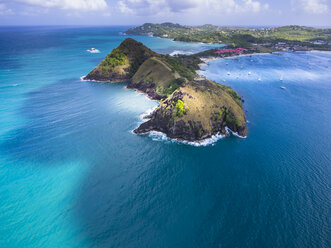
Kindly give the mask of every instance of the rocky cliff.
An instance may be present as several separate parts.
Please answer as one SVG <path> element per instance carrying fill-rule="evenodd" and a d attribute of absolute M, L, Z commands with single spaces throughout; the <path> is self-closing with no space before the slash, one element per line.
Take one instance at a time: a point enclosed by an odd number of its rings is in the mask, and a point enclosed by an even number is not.
<path fill-rule="evenodd" d="M 150 120 L 140 125 L 134 132 L 139 134 L 151 131 L 159 131 L 167 134 L 168 137 L 191 141 L 201 140 L 212 136 L 219 133 L 226 134 L 226 127 L 242 136 L 246 136 L 247 132 L 245 116 L 240 103 L 236 102 L 236 99 L 223 89 L 224 86 L 208 80 L 201 81 L 193 81 L 186 83 L 172 93 L 169 97 L 162 101 L 156 110 L 149 116 Z"/>

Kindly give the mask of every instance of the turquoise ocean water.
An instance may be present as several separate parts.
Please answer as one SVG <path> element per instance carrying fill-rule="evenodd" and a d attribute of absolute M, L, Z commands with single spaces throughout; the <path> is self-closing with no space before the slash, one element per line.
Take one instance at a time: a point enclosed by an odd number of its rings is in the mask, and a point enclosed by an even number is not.
<path fill-rule="evenodd" d="M 331 53 L 323 52 L 273 54 L 211 61 L 201 73 L 218 82 L 230 85 L 243 96 L 249 131 L 246 139 L 234 137 L 224 138 L 205 146 L 194 146 L 171 141 L 160 135 L 137 136 L 131 132 L 141 121 L 141 115 L 158 104 L 133 90 L 125 90 L 125 85 L 81 81 L 80 77 L 85 75 L 127 36 L 120 35 L 127 27 L 2 27 L 0 31 L 0 247 L 301 247 L 331 247 L 330 200 L 331 154 Z M 138 36 L 134 37 L 157 52 L 166 53 L 180 52 L 191 53 L 208 49 L 211 45 L 175 42 L 167 39 Z M 85 51 L 93 46 L 102 52 L 92 55 Z"/>

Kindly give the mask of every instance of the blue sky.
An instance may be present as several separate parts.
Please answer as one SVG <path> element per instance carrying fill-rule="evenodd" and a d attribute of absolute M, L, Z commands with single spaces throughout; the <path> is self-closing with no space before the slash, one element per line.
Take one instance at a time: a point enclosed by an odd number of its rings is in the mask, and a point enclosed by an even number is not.
<path fill-rule="evenodd" d="M 243 26 L 252 25 L 264 26 L 265 25 L 283 25 L 294 24 L 314 26 L 331 26 L 331 0 L 0 0 L 0 25 L 138 25 L 147 22 L 151 22 L 158 23 L 167 21 L 191 25 L 196 25 L 209 23 L 219 25 L 239 25 Z"/>

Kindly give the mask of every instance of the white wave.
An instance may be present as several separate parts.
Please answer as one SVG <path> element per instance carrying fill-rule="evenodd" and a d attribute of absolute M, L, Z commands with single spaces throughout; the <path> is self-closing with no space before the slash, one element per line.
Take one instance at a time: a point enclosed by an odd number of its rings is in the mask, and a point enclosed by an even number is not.
<path fill-rule="evenodd" d="M 157 141 L 170 141 L 172 140 L 168 138 L 165 133 L 154 131 L 150 131 L 148 134 L 148 136 L 152 138 L 152 140 Z"/>
<path fill-rule="evenodd" d="M 175 143 L 189 145 L 198 147 L 203 146 L 215 145 L 216 142 L 221 139 L 222 139 L 230 134 L 227 133 L 225 134 L 218 133 L 220 134 L 213 135 L 212 137 L 208 138 L 198 141 L 188 141 L 176 139 L 172 139 L 170 138 L 164 133 L 157 131 L 149 131 L 149 132 L 142 134 L 138 134 L 141 135 L 147 135 L 154 141 L 160 141 L 170 143 Z M 129 131 L 133 134 L 135 134 L 133 130 Z"/>
<path fill-rule="evenodd" d="M 152 138 L 153 141 L 157 141 L 170 142 L 188 145 L 199 147 L 202 146 L 206 146 L 213 145 L 219 140 L 227 136 L 227 134 L 224 135 L 219 133 L 220 134 L 213 135 L 212 137 L 198 141 L 188 141 L 176 139 L 172 139 L 170 138 L 164 133 L 156 131 L 150 131 L 149 133 L 148 131 L 148 136 Z"/>
<path fill-rule="evenodd" d="M 190 141 L 181 141 L 181 143 L 182 143 L 194 146 L 207 146 L 212 145 L 212 146 L 219 140 L 227 136 L 227 134 L 223 134 L 219 133 L 217 134 L 212 136 L 212 137 L 199 141 L 192 142 Z"/>
<path fill-rule="evenodd" d="M 153 111 L 154 113 L 154 110 L 159 106 L 155 106 L 155 107 L 149 109 L 140 115 L 139 117 L 141 121 L 146 121 L 149 119 L 147 118 Z"/>
<path fill-rule="evenodd" d="M 247 138 L 247 136 L 242 136 L 238 134 L 238 133 L 231 130 L 230 128 L 226 127 L 225 128 L 225 129 L 227 133 L 231 133 L 233 135 L 237 137 L 245 139 L 243 138 Z"/>
<path fill-rule="evenodd" d="M 169 54 L 171 56 L 180 55 L 178 54 L 183 54 L 187 55 L 194 54 L 192 52 L 180 50 L 176 50 Z"/>
<path fill-rule="evenodd" d="M 83 79 L 87 76 L 85 75 L 86 76 L 81 76 L 80 79 L 81 81 L 85 81 L 90 82 L 88 81 L 93 82 L 98 82 L 105 83 L 109 81 L 99 81 L 91 79 Z"/>
<path fill-rule="evenodd" d="M 176 139 L 172 139 L 168 137 L 165 133 L 157 131 L 150 131 L 146 133 L 140 134 L 143 135 L 148 135 L 154 141 L 172 142 L 176 143 L 189 145 L 198 147 L 200 146 L 204 146 L 215 145 L 216 142 L 221 139 L 230 135 L 230 133 L 235 136 L 241 138 L 247 138 L 247 136 L 241 136 L 236 132 L 232 131 L 230 128 L 226 127 L 225 128 L 226 133 L 224 134 L 218 133 L 210 137 L 202 140 L 196 141 L 188 141 Z M 157 107 L 157 106 L 154 107 L 149 109 L 139 116 L 140 120 L 137 124 L 137 128 L 144 122 L 149 120 L 145 117 L 147 116 L 153 112 Z M 135 134 L 132 129 L 131 133 Z"/>

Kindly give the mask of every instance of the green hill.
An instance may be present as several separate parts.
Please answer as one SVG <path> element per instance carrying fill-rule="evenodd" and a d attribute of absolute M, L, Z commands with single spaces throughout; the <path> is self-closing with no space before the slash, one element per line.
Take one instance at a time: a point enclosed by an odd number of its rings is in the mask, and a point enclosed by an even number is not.
<path fill-rule="evenodd" d="M 173 70 L 172 70 L 171 66 L 164 61 L 160 58 L 156 57 L 152 57 L 144 62 L 140 67 L 131 80 L 128 85 L 129 88 L 133 88 L 147 93 L 151 98 L 156 99 L 166 98 L 169 95 L 187 80 L 181 77 L 179 73 Z"/>
<path fill-rule="evenodd" d="M 150 120 L 140 125 L 135 131 L 137 133 L 145 133 L 151 131 L 159 131 L 167 134 L 170 138 L 174 138 L 191 141 L 202 140 L 218 133 L 226 134 L 226 127 L 242 136 L 246 136 L 247 131 L 245 115 L 241 106 L 240 97 L 230 88 L 208 80 L 192 81 L 185 84 L 172 93 L 169 97 L 162 101 L 157 109 L 149 116 Z"/>
<path fill-rule="evenodd" d="M 127 38 L 115 49 L 109 54 L 106 57 L 100 64 L 84 78 L 88 80 L 105 81 L 122 81 L 129 80 L 134 74 L 142 63 L 149 58 L 153 56 L 158 56 L 158 54 L 154 52 L 145 46 L 141 43 L 134 40 L 135 39 Z"/>

